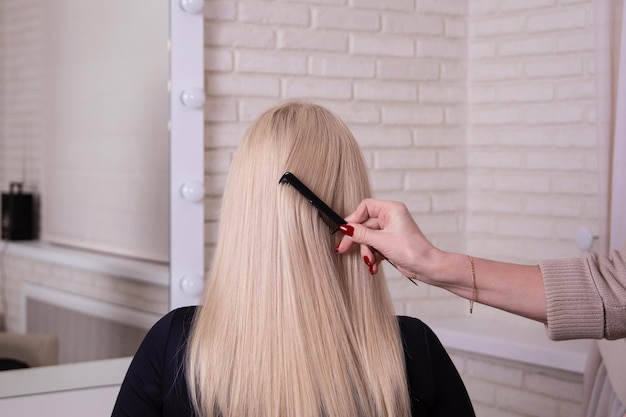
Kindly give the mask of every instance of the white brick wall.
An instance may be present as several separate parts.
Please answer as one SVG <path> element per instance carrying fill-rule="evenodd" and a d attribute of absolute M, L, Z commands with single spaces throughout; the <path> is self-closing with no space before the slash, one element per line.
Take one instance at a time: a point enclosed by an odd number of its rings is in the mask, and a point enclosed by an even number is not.
<path fill-rule="evenodd" d="M 594 122 L 594 99 L 595 81 L 590 63 L 594 60 L 593 41 L 593 2 L 581 1 L 568 4 L 551 0 L 515 1 L 486 1 L 470 2 L 468 95 L 469 99 L 468 168 L 471 178 L 468 186 L 467 243 L 469 252 L 479 256 L 487 256 L 524 262 L 534 262 L 538 259 L 579 255 L 573 240 L 576 228 L 585 226 L 595 230 L 599 222 L 596 203 L 598 187 Z M 525 242 L 522 251 L 514 242 L 502 244 L 508 240 L 519 241 Z M 490 219 L 488 231 L 481 228 L 486 218 Z"/>
<path fill-rule="evenodd" d="M 416 215 L 420 213 L 429 221 L 433 240 L 446 242 L 453 249 L 464 250 L 464 240 L 459 239 L 465 205 L 465 189 L 464 180 L 465 156 L 463 148 L 454 148 L 465 141 L 466 62 L 467 4 L 463 1 L 395 1 L 363 0 L 347 3 L 343 1 L 301 1 L 296 4 L 251 1 L 229 2 L 208 1 L 205 10 L 207 55 L 215 56 L 215 63 L 206 57 L 207 85 L 207 155 L 224 148 L 232 150 L 239 139 L 224 135 L 241 135 L 236 126 L 246 127 L 252 118 L 271 105 L 286 98 L 305 98 L 325 104 L 340 115 L 350 125 L 362 146 L 370 167 L 373 185 L 377 196 L 405 200 Z M 219 185 L 223 183 L 223 165 L 207 165 L 207 188 L 219 198 Z M 216 199 L 212 204 L 207 233 L 214 231 Z M 450 316 L 449 308 L 431 312 L 436 316 Z M 207 253 L 211 253 L 213 237 L 207 236 Z M 415 300 L 429 297 L 415 294 Z M 449 182 L 439 179 L 448 176 Z"/>
<path fill-rule="evenodd" d="M 15 181 L 23 182 L 26 190 L 31 192 L 40 190 L 40 180 L 42 167 L 41 148 L 42 122 L 42 109 L 40 104 L 43 57 L 42 47 L 37 41 L 40 34 L 41 19 L 40 0 L 25 0 L 21 2 L 10 1 L 0 2 L 0 29 L 2 33 L 0 44 L 0 60 L 1 66 L 0 79 L 0 190 L 4 192 L 8 191 L 9 183 Z"/>
<path fill-rule="evenodd" d="M 520 417 L 525 416 L 568 417 L 581 415 L 581 398 L 583 397 L 582 376 L 578 374 L 516 362 L 500 360 L 479 355 L 473 355 L 458 351 L 450 351 L 451 356 L 465 383 L 478 416 L 483 417 Z"/>

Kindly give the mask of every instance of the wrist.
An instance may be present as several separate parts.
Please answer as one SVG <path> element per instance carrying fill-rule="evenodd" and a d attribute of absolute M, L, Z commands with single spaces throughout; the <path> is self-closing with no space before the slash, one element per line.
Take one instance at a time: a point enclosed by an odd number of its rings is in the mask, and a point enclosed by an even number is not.
<path fill-rule="evenodd" d="M 428 263 L 429 267 L 428 278 L 431 284 L 447 289 L 460 288 L 469 288 L 472 281 L 468 279 L 469 275 L 469 269 L 467 256 L 462 254 L 443 251 L 434 247 L 433 253 L 429 255 L 430 259 Z"/>

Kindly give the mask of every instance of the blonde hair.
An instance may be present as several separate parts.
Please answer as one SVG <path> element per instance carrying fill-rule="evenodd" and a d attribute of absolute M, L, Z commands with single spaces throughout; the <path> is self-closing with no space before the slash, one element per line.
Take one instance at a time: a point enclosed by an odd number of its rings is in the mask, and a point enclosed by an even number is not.
<path fill-rule="evenodd" d="M 308 103 L 290 102 L 266 111 L 247 130 L 234 158 L 224 194 L 218 242 L 203 301 L 195 317 L 187 353 L 187 376 L 194 406 L 198 415 L 227 417 L 262 416 L 410 416 L 410 404 L 401 338 L 384 278 L 380 274 L 372 278 L 358 251 L 338 256 L 333 250 L 340 238 L 339 233 L 332 235 L 315 210 L 293 187 L 277 184 L 284 171 L 291 171 L 340 215 L 348 215 L 362 199 L 370 196 L 368 175 L 361 151 L 350 131 L 340 119 L 323 107 Z"/>

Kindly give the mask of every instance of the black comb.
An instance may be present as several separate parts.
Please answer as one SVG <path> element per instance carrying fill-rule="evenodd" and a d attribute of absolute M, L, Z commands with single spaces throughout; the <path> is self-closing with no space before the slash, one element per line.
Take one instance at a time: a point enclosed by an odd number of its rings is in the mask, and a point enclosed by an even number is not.
<path fill-rule="evenodd" d="M 285 172 L 278 182 L 281 184 L 286 183 L 291 185 L 315 207 L 323 221 L 330 227 L 331 233 L 335 233 L 338 229 L 340 225 L 348 223 L 344 219 L 333 210 L 318 197 L 291 172 Z"/>

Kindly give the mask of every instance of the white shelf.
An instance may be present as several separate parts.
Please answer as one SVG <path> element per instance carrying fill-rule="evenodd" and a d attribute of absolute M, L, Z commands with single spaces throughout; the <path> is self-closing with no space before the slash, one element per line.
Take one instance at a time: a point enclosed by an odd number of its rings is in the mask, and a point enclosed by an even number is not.
<path fill-rule="evenodd" d="M 163 287 L 169 287 L 169 268 L 167 264 L 123 257 L 53 245 L 38 241 L 0 241 L 0 248 L 8 254 L 71 267 L 92 271 L 138 281 L 144 282 Z"/>
<path fill-rule="evenodd" d="M 0 398 L 6 398 L 57 392 L 79 390 L 108 386 L 118 387 L 122 382 L 130 364 L 131 357 L 120 358 L 59 365 L 7 371 L 0 372 Z"/>
<path fill-rule="evenodd" d="M 452 349 L 540 366 L 578 373 L 584 373 L 587 355 L 593 342 L 589 340 L 553 341 L 547 337 L 543 324 L 531 322 L 527 325 L 503 323 L 472 318 L 436 320 L 427 323 L 437 335 L 445 347 Z"/>

